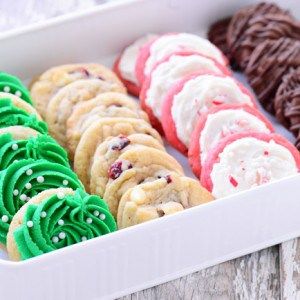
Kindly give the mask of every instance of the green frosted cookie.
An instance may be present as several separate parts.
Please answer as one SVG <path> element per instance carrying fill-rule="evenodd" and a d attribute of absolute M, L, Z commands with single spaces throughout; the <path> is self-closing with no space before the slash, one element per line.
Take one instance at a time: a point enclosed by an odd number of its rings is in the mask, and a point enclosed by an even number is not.
<path fill-rule="evenodd" d="M 56 163 L 69 167 L 68 157 L 66 151 L 52 138 L 48 135 L 40 135 L 36 137 L 31 137 L 27 139 L 22 139 L 18 140 L 13 138 L 12 134 L 8 133 L 0 135 L 0 171 L 1 171 L 11 165 L 15 160 L 28 159 L 32 158 L 36 160 L 40 159 L 44 159 L 48 161 Z"/>
<path fill-rule="evenodd" d="M 31 159 L 23 159 L 12 164 L 4 170 L 0 172 L 0 244 L 6 244 L 6 237 L 10 222 L 15 214 L 26 202 L 39 193 L 48 189 L 62 187 L 69 187 L 72 189 L 82 188 L 82 185 L 77 176 L 70 168 L 63 166 L 59 164 L 50 162 L 44 159 L 37 160 Z"/>
<path fill-rule="evenodd" d="M 0 128 L 19 125 L 32 128 L 41 133 L 44 134 L 48 132 L 48 128 L 46 123 L 37 119 L 35 115 L 31 115 L 29 114 L 25 111 L 21 109 L 14 106 L 11 99 L 1 99 L 0 104 Z"/>
<path fill-rule="evenodd" d="M 114 231 L 117 229 L 115 221 L 108 208 L 106 203 L 98 196 L 88 194 L 81 189 L 78 189 L 74 192 L 69 189 L 55 189 L 57 190 L 44 191 L 29 201 L 15 216 L 9 230 L 7 247 L 10 258 L 14 260 L 22 260 L 30 258 L 90 239 L 104 235 Z"/>
<path fill-rule="evenodd" d="M 0 91 L 16 95 L 17 96 L 30 104 L 32 104 L 32 100 L 30 94 L 28 90 L 18 78 L 14 76 L 4 72 L 0 72 Z"/>

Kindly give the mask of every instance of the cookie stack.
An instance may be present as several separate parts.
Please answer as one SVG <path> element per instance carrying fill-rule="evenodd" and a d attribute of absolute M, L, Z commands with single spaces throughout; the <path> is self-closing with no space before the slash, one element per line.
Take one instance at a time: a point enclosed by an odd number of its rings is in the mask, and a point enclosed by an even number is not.
<path fill-rule="evenodd" d="M 116 226 L 105 202 L 98 197 L 93 198 L 84 192 L 82 184 L 75 173 L 71 170 L 66 151 L 48 134 L 48 127 L 32 104 L 33 102 L 28 91 L 19 79 L 9 74 L 1 72 L 0 77 L 0 85 L 1 89 L 0 96 L 0 243 L 2 247 L 7 249 L 10 258 L 14 260 L 26 259 L 79 242 L 82 238 L 89 239 L 116 230 Z M 70 214 L 73 209 L 83 215 L 80 220 Z M 102 213 L 104 217 L 95 219 L 90 216 L 96 211 Z M 106 226 L 104 232 L 102 226 Z M 82 197 L 82 201 L 77 200 Z"/>
<path fill-rule="evenodd" d="M 117 219 L 119 228 L 122 228 L 167 215 L 186 208 L 210 201 L 213 197 L 197 181 L 184 176 L 182 168 L 176 160 L 166 152 L 160 135 L 149 123 L 148 115 L 140 108 L 135 100 L 126 95 L 126 89 L 114 73 L 110 70 L 101 65 L 93 64 L 60 65 L 45 72 L 32 84 L 31 91 L 36 106 L 45 118 L 49 127 L 49 132 L 61 145 L 67 149 L 75 171 L 88 192 L 99 195 L 105 200 L 113 216 Z"/>
<path fill-rule="evenodd" d="M 208 34 L 210 40 L 226 50 L 226 54 L 230 59 L 233 64 L 246 74 L 252 87 L 256 93 L 258 98 L 266 110 L 275 115 L 279 121 L 293 133 L 296 137 L 300 135 L 300 122 L 298 104 L 297 104 L 300 86 L 298 82 L 300 62 L 300 23 L 295 20 L 291 14 L 272 3 L 262 3 L 249 6 L 241 9 L 225 22 L 218 22 L 212 26 Z M 219 29 L 222 25 L 222 31 Z"/>
<path fill-rule="evenodd" d="M 228 62 L 222 52 L 207 40 L 195 35 L 186 33 L 174 33 L 158 36 L 149 35 L 138 40 L 126 48 L 115 63 L 115 68 L 126 85 L 131 79 L 131 84 L 135 84 L 134 92 L 140 91 L 139 96 L 142 108 L 147 112 L 151 123 L 157 130 L 164 134 L 169 143 L 178 150 L 189 157 L 190 164 L 195 174 L 200 180 L 203 186 L 212 192 L 213 196 L 218 198 L 297 173 L 299 169 L 299 153 L 289 142 L 274 133 L 273 125 L 258 111 L 253 95 L 239 82 L 233 78 L 228 66 Z M 220 26 L 228 24 L 230 20 L 224 20 L 215 30 L 221 33 Z"/>

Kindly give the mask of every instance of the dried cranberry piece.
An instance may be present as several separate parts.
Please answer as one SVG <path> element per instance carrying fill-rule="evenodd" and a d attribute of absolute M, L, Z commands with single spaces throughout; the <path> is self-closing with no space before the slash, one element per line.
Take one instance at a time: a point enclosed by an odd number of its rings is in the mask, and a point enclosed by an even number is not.
<path fill-rule="evenodd" d="M 130 144 L 130 140 L 126 137 L 125 136 L 121 136 L 117 139 L 119 139 L 117 143 L 114 143 L 111 147 L 112 150 L 116 150 L 120 151 Z"/>
<path fill-rule="evenodd" d="M 132 168 L 132 164 L 130 163 L 125 163 L 121 161 L 116 161 L 116 162 L 112 164 L 108 171 L 108 177 L 114 180 L 118 178 L 122 173 L 124 171 Z"/>
<path fill-rule="evenodd" d="M 166 175 L 168 176 L 165 176 L 165 178 L 168 184 L 172 182 L 172 179 L 170 175 Z"/>

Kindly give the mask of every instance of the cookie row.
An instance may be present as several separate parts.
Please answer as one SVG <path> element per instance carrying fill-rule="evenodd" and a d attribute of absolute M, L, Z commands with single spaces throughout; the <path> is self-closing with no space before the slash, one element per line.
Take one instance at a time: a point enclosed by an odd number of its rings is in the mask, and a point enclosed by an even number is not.
<path fill-rule="evenodd" d="M 71 170 L 66 151 L 48 134 L 48 128 L 46 123 L 42 121 L 40 115 L 31 104 L 32 102 L 30 97 L 21 98 L 22 95 L 30 95 L 18 78 L 5 73 L 0 73 L 0 84 L 5 92 L 0 92 L 0 243 L 2 247 L 7 249 L 9 257 L 14 260 L 26 259 L 64 247 L 84 240 L 116 230 L 116 224 L 106 204 L 100 197 L 90 196 L 84 192 L 82 184 L 75 173 Z M 98 221 L 90 222 L 89 215 L 95 211 L 99 211 Z M 80 212 L 83 216 L 77 219 L 68 214 L 73 210 Z M 100 210 L 103 217 L 99 219 Z M 89 203 L 95 205 L 90 207 Z M 85 220 L 81 218 L 87 216 Z"/>
<path fill-rule="evenodd" d="M 136 101 L 125 94 L 125 89 L 119 81 L 117 90 L 114 85 L 108 84 L 106 89 L 102 89 L 105 81 L 101 79 L 90 78 L 85 80 L 79 79 L 60 87 L 48 100 L 46 120 L 49 126 L 50 133 L 64 146 L 66 146 L 73 161 L 75 171 L 87 190 L 104 198 L 111 212 L 118 222 L 119 228 L 122 228 L 175 212 L 194 205 L 209 201 L 213 198 L 197 181 L 184 177 L 182 168 L 176 160 L 165 152 L 162 140 L 157 131 L 151 127 L 146 113 L 140 109 Z M 162 192 L 149 197 L 143 204 L 141 197 L 137 204 L 130 195 L 138 194 L 134 190 L 138 188 L 143 189 L 143 184 L 150 181 L 152 193 Z M 66 72 L 67 66 L 60 66 L 45 72 L 40 78 L 50 78 L 44 74 L 51 72 L 55 79 L 60 72 Z M 32 91 L 42 84 L 42 80 L 37 80 L 32 87 Z M 35 103 L 42 101 L 40 97 L 36 100 L 37 94 L 33 93 Z M 89 65 L 83 65 L 79 66 L 89 71 Z M 134 204 L 138 206 L 134 214 L 132 209 Z M 189 191 L 182 191 L 190 186 L 194 187 Z M 200 192 L 202 197 L 194 199 Z M 147 194 L 151 193 L 146 184 Z M 169 187 L 164 186 L 161 181 L 165 182 Z M 107 73 L 113 74 L 108 68 Z"/>
<path fill-rule="evenodd" d="M 300 25 L 289 12 L 284 10 L 272 3 L 263 3 L 265 2 L 245 7 L 236 12 L 232 17 L 212 25 L 209 34 L 210 40 L 225 49 L 228 57 L 234 66 L 239 68 L 245 72 L 250 84 L 256 93 L 258 98 L 267 111 L 275 115 L 280 122 L 296 136 L 300 135 L 299 126 L 299 99 L 300 87 L 299 83 L 300 53 Z M 222 32 L 219 28 L 223 26 Z"/>
<path fill-rule="evenodd" d="M 231 71 L 227 69 L 225 60 L 221 65 L 216 52 L 210 51 L 210 57 L 203 55 L 207 49 L 203 46 L 194 51 L 186 38 L 179 38 L 169 47 L 168 41 L 171 36 L 167 34 L 160 37 L 140 48 L 136 60 L 136 70 L 143 69 L 146 74 L 146 67 L 149 60 L 154 66 L 148 75 L 141 79 L 142 83 L 140 95 L 141 104 L 149 116 L 151 123 L 157 128 L 164 133 L 170 144 L 189 157 L 190 164 L 195 174 L 200 178 L 202 185 L 208 189 L 216 197 L 221 197 L 290 175 L 297 173 L 299 169 L 298 162 L 299 154 L 289 142 L 282 138 L 273 134 L 274 130 L 270 122 L 258 111 L 253 95 L 239 82 L 231 76 Z M 236 142 L 237 148 L 228 155 L 234 159 L 221 160 L 224 148 Z M 261 153 L 269 153 L 260 159 L 261 152 L 252 151 L 252 139 L 258 139 L 258 149 L 266 149 Z M 163 57 L 154 63 L 158 51 L 157 46 L 161 53 L 169 52 Z M 287 159 L 289 168 L 277 170 Z M 220 177 L 214 175 L 214 171 L 220 164 L 222 168 L 217 173 Z M 248 134 L 250 142 L 244 142 Z M 140 58 L 146 53 L 143 63 Z M 243 163 L 239 162 L 235 163 L 235 159 L 240 159 Z M 138 71 L 136 71 L 137 78 L 141 78 Z M 289 153 L 289 159 L 282 154 Z M 186 37 L 187 34 L 177 34 Z M 194 39 L 201 40 L 200 36 Z M 162 39 L 165 43 L 159 43 Z M 275 166 L 272 162 L 276 160 Z"/>

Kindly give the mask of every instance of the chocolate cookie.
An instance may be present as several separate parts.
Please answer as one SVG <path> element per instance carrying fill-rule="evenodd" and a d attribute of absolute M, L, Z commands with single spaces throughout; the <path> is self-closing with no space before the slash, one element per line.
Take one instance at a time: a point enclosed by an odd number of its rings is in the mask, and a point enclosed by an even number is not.
<path fill-rule="evenodd" d="M 293 22 L 292 18 L 288 12 L 283 10 L 275 4 L 262 2 L 264 3 L 261 3 L 245 7 L 238 11 L 232 18 L 230 23 L 228 27 L 227 36 L 227 45 L 231 54 L 235 59 L 237 63 L 242 70 L 246 68 L 249 57 L 249 44 L 251 45 L 250 49 L 254 49 L 258 42 L 254 44 L 250 42 L 253 36 L 253 32 L 257 32 L 258 28 L 257 27 L 261 26 L 261 20 L 264 20 L 264 15 L 276 15 L 277 20 L 283 17 L 290 18 L 289 22 Z M 269 24 L 274 31 L 273 24 Z M 248 36 L 250 35 L 250 41 Z M 252 28 L 250 27 L 255 26 Z"/>
<path fill-rule="evenodd" d="M 296 68 L 292 68 L 286 73 L 282 79 L 282 81 L 277 90 L 274 102 L 275 112 L 277 119 L 286 127 L 296 136 L 298 136 L 300 132 L 300 66 Z"/>
<path fill-rule="evenodd" d="M 284 75 L 290 67 L 297 66 L 300 64 L 300 41 L 288 38 L 281 38 L 277 40 L 267 40 L 260 44 L 253 52 L 251 56 L 245 72 L 252 87 L 256 93 L 258 98 L 262 104 L 268 111 L 273 113 L 274 111 L 273 99 L 278 87 L 280 84 Z"/>

